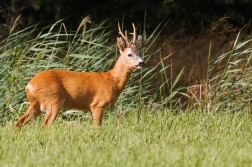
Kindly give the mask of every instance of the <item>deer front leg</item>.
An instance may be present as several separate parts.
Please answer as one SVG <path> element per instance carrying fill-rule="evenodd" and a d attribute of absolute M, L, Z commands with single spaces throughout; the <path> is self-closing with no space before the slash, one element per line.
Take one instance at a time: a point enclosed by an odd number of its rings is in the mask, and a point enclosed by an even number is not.
<path fill-rule="evenodd" d="M 96 107 L 92 109 L 92 116 L 93 122 L 96 126 L 100 127 L 98 126 L 101 126 L 102 122 L 102 118 L 104 114 L 105 109 L 98 107 Z"/>

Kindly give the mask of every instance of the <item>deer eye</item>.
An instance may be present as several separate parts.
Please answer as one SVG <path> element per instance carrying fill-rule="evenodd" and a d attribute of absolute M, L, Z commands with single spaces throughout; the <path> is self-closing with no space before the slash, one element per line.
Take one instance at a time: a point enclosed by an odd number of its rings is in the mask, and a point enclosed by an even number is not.
<path fill-rule="evenodd" d="M 128 57 L 132 57 L 132 54 L 128 54 Z"/>

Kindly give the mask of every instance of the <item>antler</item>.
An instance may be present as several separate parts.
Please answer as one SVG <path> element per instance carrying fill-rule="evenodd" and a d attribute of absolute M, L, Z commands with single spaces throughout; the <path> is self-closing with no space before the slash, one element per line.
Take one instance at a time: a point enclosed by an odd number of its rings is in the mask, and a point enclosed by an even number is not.
<path fill-rule="evenodd" d="M 126 46 L 129 47 L 135 47 L 137 44 L 138 46 L 141 45 L 142 40 L 142 36 L 139 36 L 137 40 L 136 37 L 136 29 L 134 24 L 132 22 L 133 29 L 133 33 L 129 33 L 134 36 L 133 37 L 131 44 L 130 46 L 130 42 L 128 40 L 127 31 L 125 31 L 125 35 L 121 32 L 120 25 L 118 21 L 118 25 L 119 33 L 125 41 L 126 42 Z"/>
<path fill-rule="evenodd" d="M 129 33 L 133 35 L 132 44 L 135 45 L 136 39 L 136 31 L 135 26 L 132 22 L 133 29 L 133 33 Z"/>
<path fill-rule="evenodd" d="M 127 31 L 125 31 L 125 35 L 121 32 L 120 25 L 118 21 L 118 25 L 119 33 L 125 41 L 128 48 L 129 46 L 130 48 L 130 43 L 129 43 L 127 35 Z"/>

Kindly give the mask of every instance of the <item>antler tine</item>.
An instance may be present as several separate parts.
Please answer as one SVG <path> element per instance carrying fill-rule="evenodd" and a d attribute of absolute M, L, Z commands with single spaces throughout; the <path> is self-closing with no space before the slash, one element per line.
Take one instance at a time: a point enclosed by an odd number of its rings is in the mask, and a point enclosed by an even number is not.
<path fill-rule="evenodd" d="M 133 33 L 131 33 L 133 36 L 133 38 L 132 41 L 134 45 L 136 41 L 136 31 L 135 26 L 132 22 L 133 29 Z"/>
<path fill-rule="evenodd" d="M 119 33 L 125 41 L 127 46 L 127 47 L 131 47 L 130 46 L 127 35 L 127 31 L 125 31 L 126 35 L 126 37 L 121 31 L 121 30 L 119 22 L 118 21 L 118 25 Z"/>
<path fill-rule="evenodd" d="M 127 30 L 125 30 L 125 36 L 128 41 L 128 39 Z"/>

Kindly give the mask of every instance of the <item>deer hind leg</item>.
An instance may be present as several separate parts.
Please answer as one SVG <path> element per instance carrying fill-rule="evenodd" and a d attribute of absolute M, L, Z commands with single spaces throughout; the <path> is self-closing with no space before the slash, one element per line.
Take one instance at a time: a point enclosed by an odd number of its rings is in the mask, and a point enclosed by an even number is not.
<path fill-rule="evenodd" d="M 15 122 L 15 127 L 21 127 L 25 125 L 30 122 L 32 118 L 36 118 L 37 116 L 41 114 L 41 112 L 40 107 L 38 103 L 31 103 L 30 101 L 30 105 L 27 111 L 21 116 L 17 122 Z"/>

